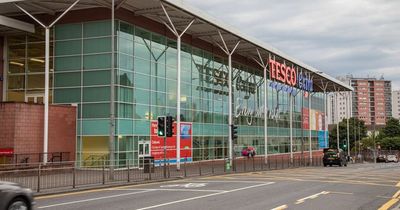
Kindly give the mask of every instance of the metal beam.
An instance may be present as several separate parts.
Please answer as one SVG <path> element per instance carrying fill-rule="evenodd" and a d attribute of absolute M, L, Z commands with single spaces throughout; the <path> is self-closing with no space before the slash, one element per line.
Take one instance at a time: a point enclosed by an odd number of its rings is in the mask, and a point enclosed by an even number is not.
<path fill-rule="evenodd" d="M 28 23 L 18 20 L 1 15 L 0 16 L 0 25 L 6 26 L 12 28 L 31 33 L 35 33 L 35 28 L 33 24 Z"/>
<path fill-rule="evenodd" d="M 55 11 L 44 6 L 37 2 L 34 3 L 29 1 L 24 1 L 23 4 L 28 5 L 28 6 L 36 8 L 47 13 L 47 14 L 54 15 L 55 15 Z"/>

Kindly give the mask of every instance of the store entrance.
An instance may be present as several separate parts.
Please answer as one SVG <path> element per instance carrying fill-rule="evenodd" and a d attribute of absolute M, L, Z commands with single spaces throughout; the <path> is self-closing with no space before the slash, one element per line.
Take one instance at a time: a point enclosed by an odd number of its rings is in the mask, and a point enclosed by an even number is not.
<path fill-rule="evenodd" d="M 144 164 L 144 158 L 146 157 L 150 157 L 150 141 L 148 140 L 139 140 L 138 144 L 139 152 L 138 156 L 139 162 L 139 168 L 143 168 Z"/>

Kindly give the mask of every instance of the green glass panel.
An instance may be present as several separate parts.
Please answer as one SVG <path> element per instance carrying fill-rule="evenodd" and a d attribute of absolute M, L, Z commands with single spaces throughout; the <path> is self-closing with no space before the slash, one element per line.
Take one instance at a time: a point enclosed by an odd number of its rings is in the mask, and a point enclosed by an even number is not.
<path fill-rule="evenodd" d="M 110 87 L 84 87 L 83 90 L 83 101 L 86 102 L 94 102 L 109 101 L 110 99 Z"/>
<path fill-rule="evenodd" d="M 149 45 L 142 44 L 136 43 L 134 47 L 134 54 L 137 58 L 138 57 L 146 59 L 150 59 L 151 53 L 150 55 Z"/>
<path fill-rule="evenodd" d="M 56 57 L 55 60 L 55 71 L 79 71 L 81 68 L 81 56 L 69 56 L 67 57 Z"/>
<path fill-rule="evenodd" d="M 150 87 L 150 77 L 148 75 L 136 74 L 135 73 L 134 80 L 134 86 L 138 88 L 149 89 Z"/>
<path fill-rule="evenodd" d="M 95 53 L 110 52 L 111 50 L 111 38 L 98 38 L 94 39 L 85 39 L 83 43 L 83 52 L 86 54 L 91 53 Z"/>
<path fill-rule="evenodd" d="M 56 25 L 55 28 L 56 40 L 71 39 L 81 38 L 82 36 L 82 26 L 79 22 L 79 24 L 74 24 Z"/>
<path fill-rule="evenodd" d="M 82 107 L 82 112 L 83 118 L 109 118 L 110 114 L 110 103 L 100 103 L 96 104 L 83 104 Z"/>
<path fill-rule="evenodd" d="M 119 84 L 125 86 L 131 86 L 132 88 L 133 84 L 133 73 L 129 72 L 121 71 L 120 70 L 118 74 L 119 76 Z"/>
<path fill-rule="evenodd" d="M 119 98 L 116 100 L 124 102 L 128 102 L 132 103 L 133 101 L 133 89 L 131 88 L 120 87 L 119 89 L 118 87 L 118 91 L 119 95 L 118 93 Z"/>
<path fill-rule="evenodd" d="M 145 30 L 138 27 L 135 27 L 135 42 L 144 44 L 145 42 L 150 43 L 150 39 L 151 33 Z"/>
<path fill-rule="evenodd" d="M 131 104 L 122 104 L 122 103 L 118 105 L 118 117 L 123 118 L 133 118 L 133 105 Z"/>
<path fill-rule="evenodd" d="M 146 90 L 139 89 L 135 89 L 134 96 L 134 102 L 136 103 L 145 104 L 149 104 L 150 102 L 150 91 Z"/>
<path fill-rule="evenodd" d="M 129 134 L 133 134 L 133 122 L 132 120 L 128 120 L 122 119 L 117 121 L 118 130 L 118 134 L 125 134 L 125 135 Z M 132 148 L 131 146 L 129 149 L 128 147 L 127 150 L 131 150 Z M 122 150 L 121 145 L 121 141 L 120 144 L 120 150 Z M 123 149 L 123 151 L 126 150 L 126 149 Z"/>
<path fill-rule="evenodd" d="M 99 54 L 97 55 L 88 55 L 84 56 L 84 69 L 106 69 L 111 68 L 111 54 Z"/>
<path fill-rule="evenodd" d="M 134 57 L 123 54 L 119 54 L 119 68 L 126 70 L 131 70 L 132 72 L 134 67 L 133 64 L 133 58 Z"/>
<path fill-rule="evenodd" d="M 119 36 L 129 40 L 133 40 L 134 31 L 134 27 L 132 25 L 122 22 L 120 22 L 120 31 L 119 29 L 118 34 Z"/>
<path fill-rule="evenodd" d="M 111 75 L 109 70 L 103 70 L 101 71 L 85 71 L 83 76 L 84 82 L 84 86 L 97 85 L 109 85 L 110 83 L 110 75 Z"/>
<path fill-rule="evenodd" d="M 69 55 L 74 55 L 81 54 L 82 42 L 81 40 L 71 40 L 67 41 L 57 41 L 55 45 L 55 54 L 56 56 Z"/>
<path fill-rule="evenodd" d="M 119 41 L 118 45 L 119 43 L 119 51 L 129 55 L 133 55 L 133 41 L 128 40 L 123 38 L 119 38 L 118 41 Z"/>
<path fill-rule="evenodd" d="M 150 135 L 150 121 L 144 120 L 145 121 L 141 120 L 138 120 L 134 122 L 135 132 L 136 135 Z"/>
<path fill-rule="evenodd" d="M 79 72 L 76 72 L 72 73 L 55 73 L 54 87 L 63 87 L 80 86 L 81 84 L 81 73 Z"/>
<path fill-rule="evenodd" d="M 108 120 L 82 120 L 82 135 L 108 135 L 109 133 L 109 127 L 110 121 Z"/>
<path fill-rule="evenodd" d="M 81 89 L 79 88 L 70 88 L 66 89 L 55 89 L 53 93 L 54 95 L 53 97 L 54 103 L 79 103 L 81 100 Z"/>
<path fill-rule="evenodd" d="M 84 37 L 93 37 L 106 36 L 111 35 L 111 21 L 98 21 L 94 22 L 90 22 L 84 23 L 83 27 L 84 33 Z"/>

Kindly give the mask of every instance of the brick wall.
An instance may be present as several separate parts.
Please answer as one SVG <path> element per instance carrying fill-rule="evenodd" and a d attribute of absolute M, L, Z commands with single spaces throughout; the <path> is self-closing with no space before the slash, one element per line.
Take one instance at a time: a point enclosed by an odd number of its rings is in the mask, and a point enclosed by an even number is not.
<path fill-rule="evenodd" d="M 0 36 L 0 103 L 3 99 L 3 81 L 6 79 L 3 76 L 4 61 L 3 50 L 4 38 Z"/>
<path fill-rule="evenodd" d="M 17 103 L 0 103 L 0 148 L 14 148 L 14 154 L 31 153 L 43 153 L 43 130 L 44 106 L 39 104 Z M 74 160 L 75 156 L 76 132 L 76 107 L 68 106 L 51 105 L 49 109 L 49 143 L 48 152 L 70 152 L 69 160 Z"/>

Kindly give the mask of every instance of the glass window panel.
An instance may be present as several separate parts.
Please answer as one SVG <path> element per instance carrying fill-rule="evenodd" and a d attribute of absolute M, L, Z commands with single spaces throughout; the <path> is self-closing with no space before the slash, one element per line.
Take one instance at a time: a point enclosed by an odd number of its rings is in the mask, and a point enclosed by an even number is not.
<path fill-rule="evenodd" d="M 79 72 L 75 72 L 77 73 L 55 73 L 54 87 L 63 87 L 76 86 L 80 86 L 81 82 L 81 73 Z"/>
<path fill-rule="evenodd" d="M 9 45 L 8 56 L 9 54 L 9 59 L 21 58 L 25 58 L 26 54 L 26 45 L 25 43 L 23 44 L 13 45 Z M 23 41 L 25 42 L 25 38 Z"/>
<path fill-rule="evenodd" d="M 81 56 L 70 56 L 68 57 L 56 57 L 55 64 L 55 71 L 74 71 L 72 70 L 79 71 L 81 68 Z"/>
<path fill-rule="evenodd" d="M 176 94 L 167 94 L 167 106 L 174 107 L 178 106 L 177 105 L 177 103 Z"/>
<path fill-rule="evenodd" d="M 149 45 L 142 44 L 136 43 L 134 47 L 134 54 L 137 58 L 138 57 L 146 59 L 150 59 L 150 57 L 151 55 L 148 47 Z"/>
<path fill-rule="evenodd" d="M 98 21 L 94 22 L 88 22 L 83 24 L 84 37 L 90 37 L 107 36 L 111 35 L 111 21 Z"/>
<path fill-rule="evenodd" d="M 111 50 L 111 38 L 98 38 L 94 39 L 85 39 L 83 42 L 83 52 L 86 54 L 91 53 L 95 53 L 110 52 Z"/>
<path fill-rule="evenodd" d="M 110 112 L 110 104 L 108 103 L 100 103 L 98 104 L 84 104 L 82 105 L 83 113 L 83 118 L 109 118 Z"/>
<path fill-rule="evenodd" d="M 134 103 L 147 104 L 151 103 L 150 102 L 150 92 L 146 90 L 136 89 L 135 88 L 134 97 Z"/>
<path fill-rule="evenodd" d="M 134 49 L 133 45 L 133 41 L 128 40 L 124 38 L 119 38 L 119 51 L 125 53 L 129 55 L 133 55 L 133 51 Z"/>
<path fill-rule="evenodd" d="M 133 63 L 133 58 L 134 57 L 123 54 L 119 54 L 119 68 L 126 70 L 131 70 L 132 72 L 134 68 Z"/>
<path fill-rule="evenodd" d="M 125 86 L 129 86 L 133 87 L 133 73 L 129 72 L 121 71 L 120 70 L 118 74 L 119 76 L 119 84 Z"/>
<path fill-rule="evenodd" d="M 109 70 L 103 70 L 101 71 L 85 71 L 83 77 L 84 81 L 84 86 L 97 85 L 109 85 L 110 83 L 110 75 L 111 75 Z"/>
<path fill-rule="evenodd" d="M 25 95 L 24 91 L 8 91 L 7 96 L 7 101 L 18 102 L 24 102 L 25 100 Z"/>
<path fill-rule="evenodd" d="M 134 105 L 134 111 L 135 111 L 134 115 L 134 119 L 148 119 L 149 117 L 150 110 L 150 106 L 148 105 L 141 105 L 138 104 Z"/>
<path fill-rule="evenodd" d="M 134 27 L 132 25 L 122 22 L 120 22 L 120 31 L 119 29 L 118 34 L 119 36 L 129 40 L 133 40 L 134 31 Z"/>
<path fill-rule="evenodd" d="M 81 100 L 81 89 L 79 88 L 70 88 L 66 89 L 55 89 L 54 92 L 54 103 L 79 103 Z"/>
<path fill-rule="evenodd" d="M 134 81 L 134 86 L 138 88 L 150 89 L 150 77 L 148 75 L 136 74 L 135 75 L 134 79 L 135 83 Z"/>
<path fill-rule="evenodd" d="M 160 63 L 156 63 L 152 62 L 151 64 L 152 74 L 153 76 L 164 77 L 165 77 L 166 70 L 166 66 L 165 65 Z"/>
<path fill-rule="evenodd" d="M 32 75 L 28 75 L 27 78 L 28 76 L 27 88 L 30 89 L 35 89 L 37 88 L 44 89 L 44 74 L 36 74 Z"/>
<path fill-rule="evenodd" d="M 150 36 L 151 36 L 150 32 L 146 31 L 145 30 L 138 27 L 135 27 L 135 42 L 144 44 L 145 40 L 147 43 L 151 43 L 148 41 L 150 40 Z"/>
<path fill-rule="evenodd" d="M 55 45 L 55 54 L 56 56 L 67 55 L 74 55 L 81 54 L 82 42 L 81 40 L 71 40 L 67 41 L 57 41 Z"/>
<path fill-rule="evenodd" d="M 169 80 L 170 79 L 176 80 L 177 78 L 177 68 L 175 67 L 167 66 L 166 69 L 166 76 Z"/>
<path fill-rule="evenodd" d="M 111 68 L 111 54 L 100 54 L 98 55 L 88 55 L 84 56 L 84 69 L 106 69 Z"/>
<path fill-rule="evenodd" d="M 9 75 L 8 78 L 8 89 L 24 89 L 25 87 L 25 76 L 23 75 Z"/>
<path fill-rule="evenodd" d="M 28 57 L 45 57 L 45 43 L 43 42 L 39 42 L 41 43 L 28 43 L 27 49 Z M 50 56 L 52 55 L 53 49 L 53 43 L 50 43 Z"/>
<path fill-rule="evenodd" d="M 86 102 L 92 102 L 109 101 L 110 99 L 110 87 L 84 87 L 83 90 L 83 101 Z"/>
<path fill-rule="evenodd" d="M 166 94 L 164 93 L 156 92 L 152 92 L 152 97 L 151 97 L 152 99 L 151 104 L 157 106 L 165 106 L 166 104 Z"/>
<path fill-rule="evenodd" d="M 56 40 L 71 39 L 81 38 L 82 36 L 82 24 L 78 23 L 79 24 L 70 24 L 56 25 L 55 28 Z"/>
<path fill-rule="evenodd" d="M 120 87 L 119 89 L 118 87 L 118 93 L 119 91 L 118 97 L 120 97 L 116 100 L 126 102 L 131 102 L 132 104 L 133 100 L 133 89 L 131 88 Z"/>
<path fill-rule="evenodd" d="M 45 62 L 44 58 L 29 58 L 28 61 L 28 72 L 45 72 Z M 50 68 L 52 67 L 53 59 L 51 58 L 49 59 L 50 65 L 49 63 Z M 49 70 L 52 71 L 52 69 Z"/>
<path fill-rule="evenodd" d="M 17 35 L 19 36 L 13 35 L 15 36 L 11 36 L 7 37 L 7 41 L 9 45 L 20 44 L 25 44 L 26 40 L 26 35 Z"/>
<path fill-rule="evenodd" d="M 131 104 L 124 104 L 122 103 L 118 105 L 118 117 L 123 118 L 133 118 L 133 105 Z"/>
<path fill-rule="evenodd" d="M 25 71 L 25 59 L 19 59 L 17 60 L 10 60 L 9 63 L 9 73 L 24 73 Z"/>
<path fill-rule="evenodd" d="M 177 90 L 177 85 L 175 81 L 167 80 L 167 93 L 172 94 L 176 94 Z"/>
<path fill-rule="evenodd" d="M 134 70 L 137 72 L 145 73 L 146 74 L 150 74 L 150 62 L 151 61 L 142 59 L 136 58 L 134 60 Z"/>

